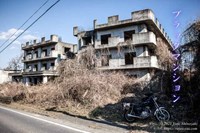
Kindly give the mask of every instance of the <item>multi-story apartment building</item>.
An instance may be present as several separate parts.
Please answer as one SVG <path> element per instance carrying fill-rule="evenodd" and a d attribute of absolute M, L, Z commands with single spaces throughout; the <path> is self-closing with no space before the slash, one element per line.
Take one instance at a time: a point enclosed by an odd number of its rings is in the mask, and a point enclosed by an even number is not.
<path fill-rule="evenodd" d="M 24 52 L 24 57 L 22 61 L 24 64 L 24 70 L 21 74 L 23 78 L 23 82 L 27 83 L 25 84 L 30 84 L 45 83 L 56 76 L 58 76 L 58 71 L 57 73 L 56 68 L 61 59 L 66 59 L 66 53 L 70 51 L 71 52 L 76 52 L 76 45 L 67 43 L 60 41 L 57 35 L 51 35 L 49 40 L 45 40 L 45 37 L 41 38 L 41 42 L 37 42 L 37 40 L 33 40 L 33 43 L 30 44 L 30 42 L 26 42 L 26 44 L 22 44 L 22 49 Z M 13 76 L 19 76 L 19 74 L 13 74 Z"/>
<path fill-rule="evenodd" d="M 169 38 L 163 28 L 154 14 L 149 8 L 144 10 L 136 11 L 131 13 L 131 18 L 126 20 L 120 20 L 118 15 L 108 17 L 108 22 L 104 24 L 97 24 L 97 20 L 94 20 L 93 25 L 93 30 L 87 31 L 80 31 L 78 26 L 73 28 L 73 34 L 77 37 L 78 41 L 78 51 L 80 51 L 86 46 L 91 44 L 95 47 L 97 57 L 99 60 L 96 64 L 96 68 L 104 70 L 121 70 L 128 74 L 138 78 L 141 78 L 149 81 L 152 75 L 150 74 L 162 68 L 158 65 L 158 59 L 155 53 L 155 50 L 157 46 L 157 38 L 161 38 L 165 43 L 168 47 L 168 48 L 172 50 L 171 42 Z"/>

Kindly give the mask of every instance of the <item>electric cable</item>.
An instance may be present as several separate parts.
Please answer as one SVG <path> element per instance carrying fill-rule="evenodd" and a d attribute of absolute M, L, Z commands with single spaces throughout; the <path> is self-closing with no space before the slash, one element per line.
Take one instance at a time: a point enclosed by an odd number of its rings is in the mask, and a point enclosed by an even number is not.
<path fill-rule="evenodd" d="M 3 43 L 2 44 L 1 46 L 0 44 L 0 48 L 5 44 L 18 32 L 30 19 L 43 7 L 49 0 L 48 0 L 40 6 L 27 20 L 16 30 L 18 31 L 16 31 Z"/>
<path fill-rule="evenodd" d="M 30 25 L 21 33 L 13 40 L 4 48 L 0 51 L 0 54 L 7 48 L 17 39 L 26 31 L 33 25 L 43 16 L 53 7 L 61 0 L 58 0 L 52 5 L 41 15 L 32 23 L 30 24 L 32 25 Z"/>

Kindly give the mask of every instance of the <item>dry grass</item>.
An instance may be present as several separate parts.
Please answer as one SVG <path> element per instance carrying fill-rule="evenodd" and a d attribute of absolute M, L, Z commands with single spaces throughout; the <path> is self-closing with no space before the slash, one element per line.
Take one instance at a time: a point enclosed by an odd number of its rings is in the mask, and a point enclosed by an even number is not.
<path fill-rule="evenodd" d="M 19 101 L 23 103 L 29 103 L 43 107 L 48 108 L 54 107 L 61 108 L 66 108 L 69 112 L 81 114 L 82 113 L 87 115 L 90 111 L 98 107 L 102 107 L 106 105 L 112 103 L 110 104 L 117 103 L 122 97 L 121 91 L 122 93 L 125 86 L 130 85 L 134 83 L 134 79 L 126 77 L 123 73 L 117 72 L 108 72 L 97 70 L 89 66 L 93 65 L 92 61 L 88 64 L 83 61 L 81 62 L 77 58 L 72 60 L 67 60 L 61 62 L 58 69 L 61 75 L 53 81 L 46 84 L 42 84 L 35 86 L 26 86 L 22 84 L 12 83 L 7 83 L 0 86 L 0 95 L 5 96 L 10 96 L 16 99 L 15 101 Z M 95 57 L 90 58 L 86 57 L 88 52 L 90 57 L 92 50 L 88 51 L 86 50 L 83 56 L 84 56 L 85 60 L 94 60 Z"/>

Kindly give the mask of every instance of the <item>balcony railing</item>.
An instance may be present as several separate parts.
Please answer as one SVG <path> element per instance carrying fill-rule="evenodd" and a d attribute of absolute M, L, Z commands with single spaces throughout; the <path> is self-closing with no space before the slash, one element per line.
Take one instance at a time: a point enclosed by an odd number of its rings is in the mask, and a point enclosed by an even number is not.
<path fill-rule="evenodd" d="M 132 44 L 145 44 L 152 43 L 156 45 L 156 37 L 154 33 L 152 32 L 144 32 L 146 33 L 133 34 L 132 37 Z"/>
<path fill-rule="evenodd" d="M 107 48 L 111 47 L 124 46 L 132 44 L 133 45 L 138 45 L 143 44 L 152 45 L 152 44 L 156 45 L 156 37 L 154 33 L 152 32 L 143 32 L 145 33 L 141 33 L 133 34 L 132 36 L 132 40 L 131 40 L 127 42 L 124 41 L 124 38 L 116 37 L 112 37 L 108 38 L 108 44 L 101 44 L 101 41 L 96 41 L 95 47 L 96 49 Z"/>
<path fill-rule="evenodd" d="M 126 69 L 141 68 L 151 68 L 151 67 L 155 68 L 159 68 L 158 61 L 156 56 L 148 56 L 146 57 L 134 57 L 133 60 L 133 64 L 130 64 L 126 65 L 125 63 L 125 59 L 109 59 L 109 66 L 100 66 L 97 68 L 102 69 Z"/>

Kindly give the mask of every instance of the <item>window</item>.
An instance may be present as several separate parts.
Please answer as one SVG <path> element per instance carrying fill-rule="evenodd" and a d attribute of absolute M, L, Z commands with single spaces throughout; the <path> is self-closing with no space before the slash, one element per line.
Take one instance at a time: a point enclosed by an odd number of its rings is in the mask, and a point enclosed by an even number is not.
<path fill-rule="evenodd" d="M 64 48 L 64 53 L 68 53 L 66 52 L 70 51 L 70 48 Z"/>
<path fill-rule="evenodd" d="M 150 56 L 154 56 L 155 54 L 155 50 L 153 49 L 148 49 L 148 50 Z"/>
<path fill-rule="evenodd" d="M 83 43 L 84 47 L 85 45 L 89 45 L 91 42 L 91 37 L 84 37 L 83 39 Z"/>
<path fill-rule="evenodd" d="M 51 51 L 55 50 L 55 46 L 51 48 Z"/>
<path fill-rule="evenodd" d="M 109 66 L 109 59 L 113 58 L 110 56 L 112 55 L 103 55 L 101 56 L 102 58 L 101 62 L 102 66 Z"/>
<path fill-rule="evenodd" d="M 125 63 L 126 65 L 133 64 L 133 58 L 136 57 L 136 52 L 133 52 L 129 53 L 125 53 Z"/>
<path fill-rule="evenodd" d="M 132 40 L 132 35 L 135 34 L 135 30 L 130 30 L 132 31 L 125 31 L 124 34 L 124 41 Z"/>
<path fill-rule="evenodd" d="M 55 63 L 51 63 L 51 67 L 54 67 L 55 65 Z"/>
<path fill-rule="evenodd" d="M 38 51 L 35 51 L 35 57 L 38 58 Z"/>
<path fill-rule="evenodd" d="M 43 57 L 46 57 L 47 55 L 47 49 L 43 49 L 42 51 Z"/>
<path fill-rule="evenodd" d="M 45 63 L 43 64 L 42 65 L 43 70 L 47 70 L 47 64 Z"/>
<path fill-rule="evenodd" d="M 50 66 L 49 70 L 54 70 L 55 63 L 53 61 L 51 64 L 50 62 Z"/>
<path fill-rule="evenodd" d="M 107 34 L 105 35 L 101 35 L 101 44 L 108 44 L 108 38 L 111 37 L 111 34 Z"/>
<path fill-rule="evenodd" d="M 78 42 L 78 47 L 80 51 L 81 49 L 81 39 L 79 39 Z"/>
<path fill-rule="evenodd" d="M 34 71 L 38 71 L 38 65 L 36 65 L 38 64 L 34 65 Z"/>

